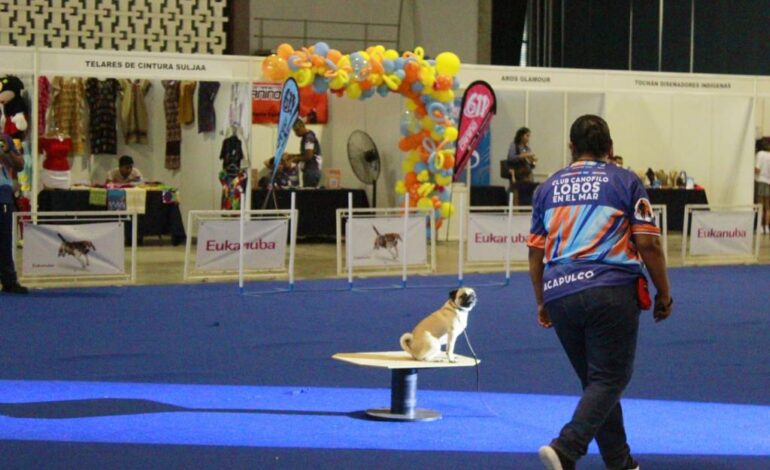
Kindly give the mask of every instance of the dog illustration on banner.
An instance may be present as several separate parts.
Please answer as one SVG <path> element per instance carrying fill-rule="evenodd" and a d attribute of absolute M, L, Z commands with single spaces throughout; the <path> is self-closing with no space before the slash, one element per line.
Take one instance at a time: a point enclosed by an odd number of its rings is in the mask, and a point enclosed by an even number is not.
<path fill-rule="evenodd" d="M 59 232 L 57 235 L 62 242 L 59 248 L 58 257 L 65 257 L 69 255 L 72 256 L 79 261 L 83 269 L 90 265 L 88 253 L 92 251 L 96 251 L 94 244 L 90 241 L 86 240 L 78 241 L 69 241 L 63 237 Z"/>
<path fill-rule="evenodd" d="M 399 252 L 398 249 L 398 244 L 402 239 L 399 233 L 381 233 L 373 224 L 372 226 L 376 234 L 374 241 L 374 250 L 385 249 L 389 253 L 393 260 L 398 259 Z"/>
<path fill-rule="evenodd" d="M 403 350 L 419 361 L 443 361 L 456 362 L 454 351 L 456 340 L 463 332 L 467 326 L 469 313 L 477 303 L 477 297 L 475 292 L 472 288 L 464 287 L 449 292 L 449 298 L 440 309 L 432 313 L 419 322 L 412 332 L 404 333 L 400 338 L 400 344 Z M 442 353 L 442 347 L 445 343 L 447 349 Z"/>

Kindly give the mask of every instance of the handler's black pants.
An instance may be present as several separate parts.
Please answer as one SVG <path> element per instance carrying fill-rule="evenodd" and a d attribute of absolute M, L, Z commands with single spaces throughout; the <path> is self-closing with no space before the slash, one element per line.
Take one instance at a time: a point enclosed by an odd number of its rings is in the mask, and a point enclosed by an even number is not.
<path fill-rule="evenodd" d="M 638 306 L 635 285 L 630 285 L 591 288 L 550 302 L 545 306 L 561 343 L 583 386 L 583 393 L 570 422 L 566 424 L 551 445 L 572 460 L 576 460 L 586 454 L 589 443 L 595 438 L 607 468 L 623 468 L 630 453 L 626 438 L 620 398 L 632 375 L 640 313 Z"/>
<path fill-rule="evenodd" d="M 11 286 L 17 282 L 17 277 L 12 255 L 13 250 L 12 239 L 13 203 L 0 203 L 0 280 L 3 286 Z"/>

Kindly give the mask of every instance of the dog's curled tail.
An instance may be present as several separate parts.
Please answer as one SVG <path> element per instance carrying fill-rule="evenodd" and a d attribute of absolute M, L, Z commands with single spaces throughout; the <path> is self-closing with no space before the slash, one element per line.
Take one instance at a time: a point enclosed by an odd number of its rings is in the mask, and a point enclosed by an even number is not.
<path fill-rule="evenodd" d="M 400 344 L 403 350 L 408 353 L 412 355 L 411 348 L 412 333 L 408 332 L 403 334 L 400 338 Z"/>

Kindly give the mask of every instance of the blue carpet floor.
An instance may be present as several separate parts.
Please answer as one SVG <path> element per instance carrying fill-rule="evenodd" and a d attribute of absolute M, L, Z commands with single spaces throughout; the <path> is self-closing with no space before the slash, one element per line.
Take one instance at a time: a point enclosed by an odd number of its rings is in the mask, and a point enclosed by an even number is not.
<path fill-rule="evenodd" d="M 283 283 L 248 283 L 243 296 L 230 284 L 42 290 L 26 297 L 0 296 L 0 450 L 5 468 L 401 468 L 407 463 L 425 468 L 540 468 L 535 452 L 569 418 L 580 388 L 553 332 L 537 327 L 527 275 L 515 273 L 509 286 L 500 285 L 502 274 L 466 276 L 465 285 L 476 287 L 480 300 L 470 319 L 468 334 L 481 361 L 479 384 L 473 368 L 422 371 L 419 375 L 418 406 L 442 411 L 443 419 L 432 423 L 393 423 L 365 420 L 363 409 L 389 406 L 389 372 L 377 369 L 362 368 L 330 359 L 335 352 L 397 350 L 399 335 L 441 304 L 457 279 L 446 277 L 412 277 L 408 289 L 388 289 L 401 279 L 358 280 L 351 292 L 344 280 L 299 282 L 294 292 L 279 292 Z M 770 311 L 766 302 L 770 266 L 671 269 L 676 311 L 669 321 L 656 324 L 643 313 L 635 374 L 623 400 L 631 447 L 645 469 L 770 469 Z M 594 446 L 579 468 L 604 468 Z M 459 353 L 469 354 L 466 344 L 458 343 Z"/>

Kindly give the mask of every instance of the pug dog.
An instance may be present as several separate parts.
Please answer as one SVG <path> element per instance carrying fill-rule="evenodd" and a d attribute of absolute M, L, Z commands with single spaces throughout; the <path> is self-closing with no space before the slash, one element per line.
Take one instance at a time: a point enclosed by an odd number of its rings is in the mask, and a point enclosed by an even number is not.
<path fill-rule="evenodd" d="M 438 310 L 432 313 L 419 322 L 413 331 L 405 333 L 400 337 L 400 344 L 403 350 L 419 361 L 442 361 L 447 360 L 452 363 L 456 362 L 454 351 L 456 339 L 466 328 L 469 314 L 476 304 L 477 296 L 472 288 L 463 287 L 450 292 L 448 301 Z M 446 344 L 445 357 L 442 352 L 441 347 Z"/>

